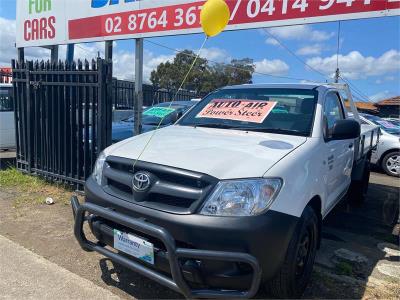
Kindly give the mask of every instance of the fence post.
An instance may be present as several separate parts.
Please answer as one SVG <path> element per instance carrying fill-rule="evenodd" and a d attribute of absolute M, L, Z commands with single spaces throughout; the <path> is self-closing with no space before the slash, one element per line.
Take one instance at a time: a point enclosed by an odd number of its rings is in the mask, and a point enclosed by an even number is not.
<path fill-rule="evenodd" d="M 112 75 L 110 65 L 110 63 L 107 63 L 105 60 L 99 59 L 97 60 L 98 76 L 98 95 L 97 120 L 97 142 L 98 148 L 97 154 L 111 144 L 111 137 L 112 115 Z"/>
<path fill-rule="evenodd" d="M 19 110 L 17 90 L 17 84 L 16 80 L 12 80 L 13 89 L 12 90 L 13 100 L 12 98 L 14 113 L 15 134 L 16 138 L 16 147 L 17 159 L 19 158 L 18 156 L 20 152 L 20 146 L 21 148 L 19 141 L 20 141 L 20 137 L 19 116 Z M 17 78 L 15 70 L 17 67 L 17 63 L 14 58 L 11 63 L 12 67 L 12 78 L 15 79 Z"/>
<path fill-rule="evenodd" d="M 105 132 L 105 147 L 108 147 L 112 142 L 112 124 L 113 102 L 113 90 L 112 69 L 113 71 L 112 64 L 112 60 L 108 60 L 110 61 L 107 61 L 105 66 L 106 70 L 105 79 L 105 88 L 106 92 L 105 99 L 105 113 L 106 117 Z"/>
<path fill-rule="evenodd" d="M 106 89 L 106 106 L 105 104 L 106 110 L 106 147 L 111 145 L 112 139 L 112 123 L 113 101 L 113 77 L 112 79 L 113 71 L 113 41 L 105 41 L 105 49 L 106 75 L 105 79 Z"/>
<path fill-rule="evenodd" d="M 105 98 L 104 79 L 104 68 L 102 59 L 98 58 L 97 61 L 98 83 L 98 92 L 97 115 L 96 124 L 95 128 L 97 129 L 96 141 L 97 139 L 97 155 L 105 148 L 105 139 L 104 122 L 103 122 L 105 118 L 104 113 Z M 95 107 L 92 108 L 95 109 Z"/>
<path fill-rule="evenodd" d="M 30 73 L 33 69 L 33 63 L 34 62 L 30 61 L 26 63 L 26 83 L 25 87 L 26 91 L 26 108 L 27 122 L 26 127 L 25 127 L 28 132 L 27 133 L 27 146 L 26 148 L 27 152 L 28 172 L 31 173 L 31 170 L 33 162 L 33 155 L 32 155 L 34 150 L 33 143 L 33 138 L 32 136 L 33 130 L 29 130 L 28 128 L 34 128 L 31 116 L 32 112 L 31 101 L 31 95 L 32 97 L 31 90 L 31 81 L 30 83 L 31 77 Z"/>

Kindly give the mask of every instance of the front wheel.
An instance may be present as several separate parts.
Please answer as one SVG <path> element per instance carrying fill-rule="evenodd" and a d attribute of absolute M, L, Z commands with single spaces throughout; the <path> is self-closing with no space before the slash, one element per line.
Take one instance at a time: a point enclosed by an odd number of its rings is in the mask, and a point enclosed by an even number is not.
<path fill-rule="evenodd" d="M 310 279 L 313 267 L 317 249 L 319 231 L 318 218 L 315 212 L 311 207 L 307 206 L 302 215 L 290 242 L 286 255 L 284 263 L 275 278 L 272 279 L 267 285 L 267 289 L 274 297 L 281 298 L 299 298 L 303 293 Z"/>
<path fill-rule="evenodd" d="M 382 160 L 382 168 L 385 172 L 387 175 L 391 176 L 400 177 L 400 152 L 396 151 L 393 152 L 386 154 Z"/>

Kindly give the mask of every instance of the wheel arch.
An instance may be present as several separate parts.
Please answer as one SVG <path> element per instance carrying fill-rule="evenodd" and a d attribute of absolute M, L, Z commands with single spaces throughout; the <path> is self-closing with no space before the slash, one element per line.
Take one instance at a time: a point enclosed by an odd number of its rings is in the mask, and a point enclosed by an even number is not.
<path fill-rule="evenodd" d="M 392 152 L 400 152 L 400 148 L 393 148 L 386 150 L 379 158 L 379 166 L 381 166 L 383 159 L 386 155 Z"/>
<path fill-rule="evenodd" d="M 315 196 L 311 198 L 311 200 L 307 203 L 306 208 L 307 206 L 312 208 L 316 214 L 318 218 L 318 249 L 319 249 L 321 244 L 322 228 L 322 200 L 320 196 L 319 195 L 315 195 Z"/>

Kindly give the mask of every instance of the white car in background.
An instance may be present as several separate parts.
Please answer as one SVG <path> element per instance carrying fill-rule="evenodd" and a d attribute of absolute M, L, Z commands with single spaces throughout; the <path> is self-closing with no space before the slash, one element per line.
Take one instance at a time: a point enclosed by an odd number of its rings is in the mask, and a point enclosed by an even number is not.
<path fill-rule="evenodd" d="M 14 107 L 12 99 L 12 84 L 0 84 L 0 150 L 5 150 L 12 149 L 16 148 L 16 139 L 15 126 L 14 111 Z"/>
<path fill-rule="evenodd" d="M 381 130 L 381 134 L 379 142 L 376 150 L 372 152 L 371 163 L 375 164 L 379 166 L 384 170 L 387 175 L 393 176 L 400 177 L 400 128 L 391 122 L 376 116 L 367 114 L 360 114 L 360 119 L 362 124 L 375 125 L 380 126 Z"/>

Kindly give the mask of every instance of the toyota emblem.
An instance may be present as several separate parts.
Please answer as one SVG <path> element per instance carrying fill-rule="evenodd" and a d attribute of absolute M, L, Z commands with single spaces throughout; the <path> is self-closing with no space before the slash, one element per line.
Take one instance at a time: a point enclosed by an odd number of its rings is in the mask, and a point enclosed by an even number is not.
<path fill-rule="evenodd" d="M 147 174 L 143 172 L 138 172 L 136 173 L 135 173 L 133 178 L 132 185 L 134 190 L 140 192 L 146 191 L 150 186 L 150 176 Z"/>

